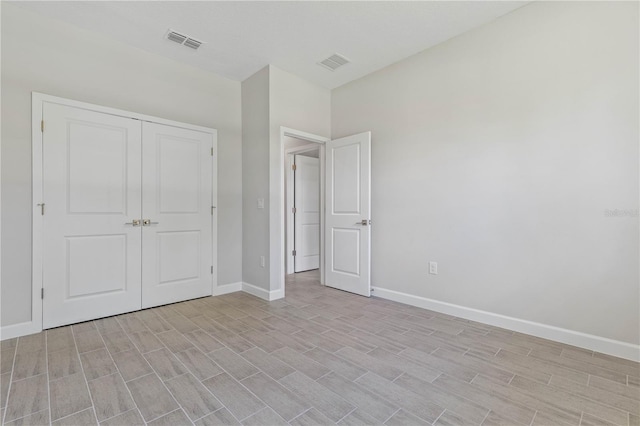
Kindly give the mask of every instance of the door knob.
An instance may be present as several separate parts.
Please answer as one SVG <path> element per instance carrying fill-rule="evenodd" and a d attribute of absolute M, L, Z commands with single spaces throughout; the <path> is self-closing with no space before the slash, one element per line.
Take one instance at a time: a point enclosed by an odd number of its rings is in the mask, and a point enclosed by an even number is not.
<path fill-rule="evenodd" d="M 125 223 L 125 225 L 131 225 L 135 227 L 140 225 L 140 220 L 138 219 L 133 219 L 132 222 Z"/>
<path fill-rule="evenodd" d="M 159 222 L 153 222 L 149 219 L 144 219 L 143 222 L 143 226 L 148 226 L 152 225 L 159 224 Z"/>
<path fill-rule="evenodd" d="M 371 220 L 363 219 L 359 224 L 363 225 L 361 226 L 366 226 L 371 224 Z"/>

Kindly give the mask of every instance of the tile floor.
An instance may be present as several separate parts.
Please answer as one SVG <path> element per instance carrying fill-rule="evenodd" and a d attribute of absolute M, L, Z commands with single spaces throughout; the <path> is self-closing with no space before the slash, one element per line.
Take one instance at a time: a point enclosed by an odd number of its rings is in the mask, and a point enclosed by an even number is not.
<path fill-rule="evenodd" d="M 376 298 L 365 298 L 320 286 L 313 271 L 287 278 L 286 299 L 269 303 L 244 293 L 205 298 L 55 329 L 2 343 L 0 379 L 3 423 L 9 425 L 45 424 L 62 425 L 276 425 L 375 424 L 398 425 L 640 425 L 640 364 Z"/>

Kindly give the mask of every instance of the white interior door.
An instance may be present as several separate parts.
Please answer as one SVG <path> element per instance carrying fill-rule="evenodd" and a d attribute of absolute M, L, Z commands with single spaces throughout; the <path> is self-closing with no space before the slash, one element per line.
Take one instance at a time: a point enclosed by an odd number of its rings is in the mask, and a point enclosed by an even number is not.
<path fill-rule="evenodd" d="M 43 115 L 46 128 L 43 132 L 43 192 L 44 212 L 43 221 L 43 329 L 141 309 L 141 228 L 132 224 L 141 217 L 141 129 L 138 121 L 83 109 L 49 103 L 43 105 Z"/>
<path fill-rule="evenodd" d="M 327 142 L 326 147 L 326 208 L 325 231 L 325 284 L 332 287 L 370 297 L 370 257 L 371 223 L 370 219 L 371 209 L 371 132 L 367 132 Z"/>
<path fill-rule="evenodd" d="M 320 160 L 316 158 L 300 155 L 295 155 L 295 162 L 296 168 L 294 173 L 295 209 L 294 219 L 295 223 L 295 243 L 294 272 L 301 272 L 319 268 L 320 240 Z"/>
<path fill-rule="evenodd" d="M 212 243 L 212 215 L 214 210 L 212 202 L 213 168 L 213 138 L 211 134 L 153 123 L 144 122 L 143 127 L 143 196 L 142 216 L 143 220 L 142 267 L 142 308 L 150 307 L 212 294 Z"/>

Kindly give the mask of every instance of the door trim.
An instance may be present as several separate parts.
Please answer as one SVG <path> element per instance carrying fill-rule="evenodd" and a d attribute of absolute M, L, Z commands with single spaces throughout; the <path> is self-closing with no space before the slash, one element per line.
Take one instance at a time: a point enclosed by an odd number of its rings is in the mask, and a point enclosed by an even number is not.
<path fill-rule="evenodd" d="M 324 173 L 324 144 L 331 139 L 325 137 L 282 126 L 279 129 L 279 137 L 276 153 L 272 148 L 270 165 L 269 232 L 269 270 L 269 290 L 280 297 L 284 297 L 285 283 L 285 260 L 284 251 L 286 246 L 284 228 L 285 230 L 285 169 L 284 137 L 288 136 L 314 143 L 320 144 L 321 178 L 321 227 L 324 227 L 324 185 L 323 181 Z M 320 270 L 322 284 L 324 281 L 324 266 L 321 259 Z M 324 246 L 324 240 L 321 236 L 321 251 Z"/>
<path fill-rule="evenodd" d="M 217 207 L 217 160 L 217 130 L 212 128 L 189 124 L 133 112 L 54 96 L 36 92 L 32 92 L 32 238 L 32 304 L 31 321 L 2 327 L 2 339 L 10 338 L 39 332 L 43 330 L 43 301 L 41 297 L 41 292 L 43 288 L 43 219 L 38 204 L 42 202 L 43 198 L 43 133 L 41 129 L 44 102 L 83 109 L 128 118 L 208 133 L 212 135 L 214 151 L 212 178 L 212 204 Z M 215 272 L 212 277 L 212 293 L 216 295 L 217 287 L 217 214 L 213 214 L 212 219 L 212 236 L 213 248 L 211 261 Z"/>

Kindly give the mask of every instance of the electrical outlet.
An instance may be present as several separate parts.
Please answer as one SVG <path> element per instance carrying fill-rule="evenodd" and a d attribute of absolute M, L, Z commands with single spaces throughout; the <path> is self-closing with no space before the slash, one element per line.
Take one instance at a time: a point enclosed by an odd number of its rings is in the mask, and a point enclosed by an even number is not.
<path fill-rule="evenodd" d="M 265 256 L 260 256 L 260 265 L 263 269 L 265 266 Z"/>
<path fill-rule="evenodd" d="M 438 273 L 438 266 L 437 262 L 429 262 L 429 273 L 432 274 L 437 275 Z"/>

